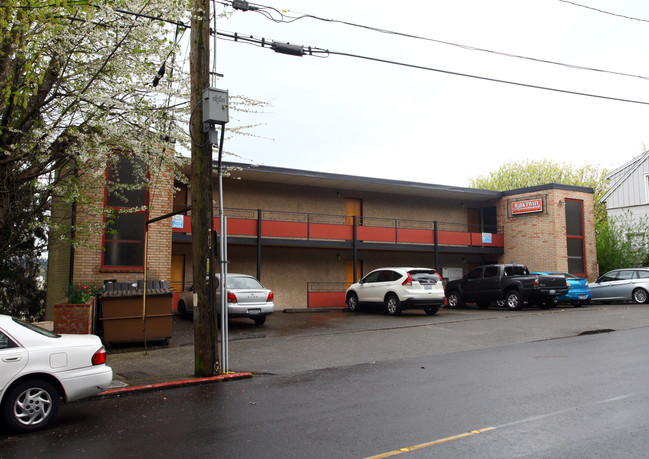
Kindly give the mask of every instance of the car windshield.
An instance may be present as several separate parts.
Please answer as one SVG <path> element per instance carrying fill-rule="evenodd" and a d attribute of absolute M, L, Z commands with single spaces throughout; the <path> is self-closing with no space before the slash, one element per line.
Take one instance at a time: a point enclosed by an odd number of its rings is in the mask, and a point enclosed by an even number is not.
<path fill-rule="evenodd" d="M 262 289 L 264 288 L 255 278 L 249 277 L 227 277 L 227 284 L 229 289 Z"/>
<path fill-rule="evenodd" d="M 60 335 L 46 329 L 30 323 L 25 322 L 16 318 L 12 318 L 14 322 L 32 331 L 47 337 L 55 338 L 59 338 Z"/>

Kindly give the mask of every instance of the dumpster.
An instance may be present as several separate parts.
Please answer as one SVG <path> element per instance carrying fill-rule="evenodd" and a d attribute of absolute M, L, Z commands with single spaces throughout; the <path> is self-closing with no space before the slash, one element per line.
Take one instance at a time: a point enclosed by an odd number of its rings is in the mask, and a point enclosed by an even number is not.
<path fill-rule="evenodd" d="M 168 340 L 172 335 L 172 296 L 173 292 L 166 281 L 150 280 L 146 281 L 146 320 L 143 322 L 143 309 L 144 281 L 139 280 L 135 283 L 126 282 L 106 282 L 104 291 L 101 296 L 101 320 L 103 327 L 104 341 L 108 346 L 112 343 L 137 341 Z"/>

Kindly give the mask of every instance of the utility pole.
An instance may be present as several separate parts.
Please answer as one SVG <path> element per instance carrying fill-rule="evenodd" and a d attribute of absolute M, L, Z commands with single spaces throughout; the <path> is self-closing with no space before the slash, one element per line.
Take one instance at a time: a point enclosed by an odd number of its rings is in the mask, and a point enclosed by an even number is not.
<path fill-rule="evenodd" d="M 191 0 L 191 37 L 190 60 L 192 117 L 190 126 L 192 141 L 191 157 L 192 173 L 191 181 L 192 199 L 192 246 L 194 291 L 197 295 L 198 313 L 194 318 L 195 364 L 195 375 L 199 377 L 216 375 L 217 353 L 216 349 L 217 333 L 215 313 L 212 298 L 214 292 L 212 281 L 215 268 L 213 252 L 214 248 L 210 243 L 213 226 L 212 165 L 212 147 L 203 128 L 203 91 L 209 87 L 209 29 L 210 9 L 209 0 Z"/>

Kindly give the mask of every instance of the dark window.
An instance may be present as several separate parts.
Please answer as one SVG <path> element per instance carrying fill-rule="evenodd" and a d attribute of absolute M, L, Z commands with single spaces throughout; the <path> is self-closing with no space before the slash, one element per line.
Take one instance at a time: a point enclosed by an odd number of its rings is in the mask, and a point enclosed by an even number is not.
<path fill-rule="evenodd" d="M 4 349 L 17 347 L 17 344 L 1 331 L 0 332 L 0 349 Z"/>
<path fill-rule="evenodd" d="M 135 157 L 131 155 L 119 154 L 108 163 L 106 174 L 107 185 L 106 192 L 106 208 L 112 210 L 112 216 L 107 218 L 104 239 L 103 267 L 138 269 L 143 268 L 145 228 L 148 213 L 142 208 L 147 205 L 148 198 L 145 181 L 145 165 Z"/>
<path fill-rule="evenodd" d="M 566 227 L 567 245 L 568 271 L 574 274 L 585 274 L 585 257 L 584 242 L 583 219 L 583 201 L 578 200 L 566 199 L 565 202 Z"/>
<path fill-rule="evenodd" d="M 467 276 L 468 279 L 478 279 L 482 277 L 482 272 L 483 268 L 481 266 L 480 268 L 476 268 L 470 272 L 469 273 Z"/>
<path fill-rule="evenodd" d="M 489 266 L 485 268 L 484 272 L 484 276 L 485 278 L 490 277 L 497 277 L 498 275 L 498 267 L 494 266 Z"/>
<path fill-rule="evenodd" d="M 371 283 L 378 282 L 380 277 L 381 271 L 377 271 L 369 274 L 363 279 L 363 283 Z"/>
<path fill-rule="evenodd" d="M 619 271 L 611 271 L 600 277 L 597 281 L 598 282 L 609 282 L 617 280 L 618 272 Z"/>
<path fill-rule="evenodd" d="M 441 277 L 433 270 L 414 270 L 409 272 L 411 275 L 413 281 L 417 281 L 421 284 L 434 284 L 441 281 Z"/>

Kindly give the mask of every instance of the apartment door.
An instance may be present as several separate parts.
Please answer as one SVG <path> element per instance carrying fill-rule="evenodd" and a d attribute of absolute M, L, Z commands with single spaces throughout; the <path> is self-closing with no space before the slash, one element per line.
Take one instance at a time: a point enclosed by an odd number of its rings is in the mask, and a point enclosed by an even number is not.
<path fill-rule="evenodd" d="M 345 269 L 345 289 L 347 289 L 354 281 L 353 260 L 346 260 Z M 362 261 L 357 259 L 356 272 L 356 277 L 357 281 L 361 279 L 362 275 Z"/>
<path fill-rule="evenodd" d="M 474 233 L 481 232 L 481 209 L 471 208 L 467 208 L 467 217 L 468 231 Z"/>
<path fill-rule="evenodd" d="M 172 255 L 171 268 L 171 279 L 170 286 L 174 292 L 182 292 L 184 289 L 184 279 L 185 257 L 184 255 Z"/>
<path fill-rule="evenodd" d="M 361 224 L 360 216 L 362 218 L 362 203 L 361 199 L 351 198 L 345 198 L 345 224 L 349 225 L 353 225 L 353 216 L 357 217 L 357 224 Z"/>

